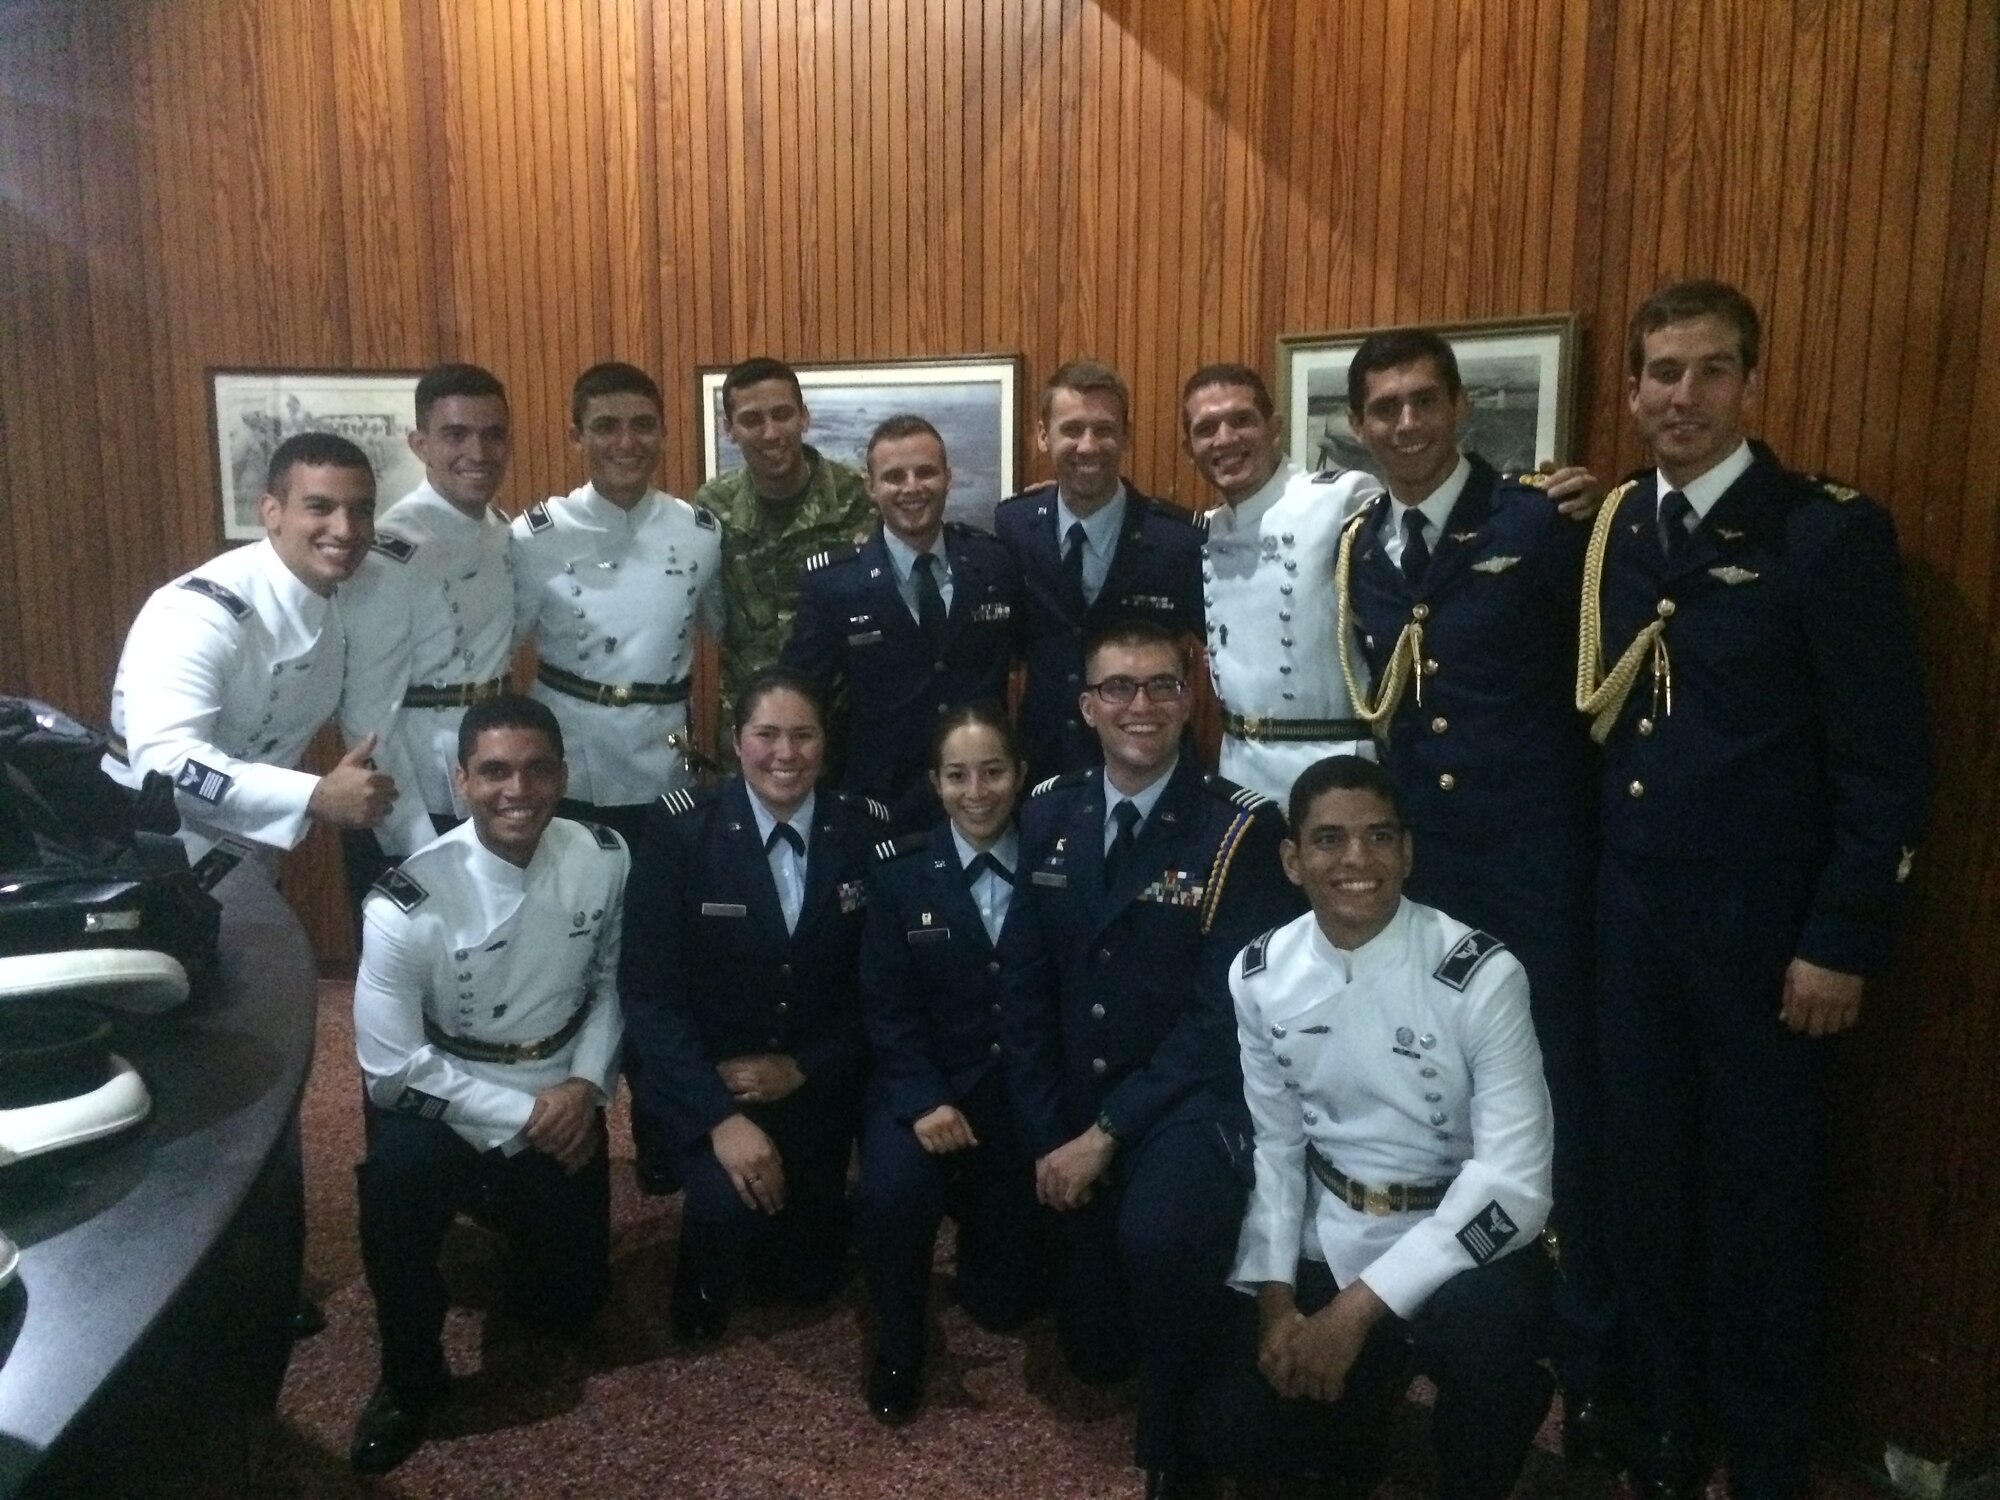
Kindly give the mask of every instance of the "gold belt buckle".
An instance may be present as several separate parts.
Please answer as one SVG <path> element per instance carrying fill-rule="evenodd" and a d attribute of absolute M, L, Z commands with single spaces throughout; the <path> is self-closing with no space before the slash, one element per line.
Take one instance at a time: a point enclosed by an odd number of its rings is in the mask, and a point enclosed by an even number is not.
<path fill-rule="evenodd" d="M 1361 1207 L 1363 1212 L 1372 1216 L 1388 1216 L 1394 1212 L 1391 1195 L 1386 1188 L 1378 1186 L 1367 1186 L 1363 1191 Z"/>
<path fill-rule="evenodd" d="M 1269 721 L 1261 716 L 1246 716 L 1243 720 L 1243 737 L 1249 739 L 1262 739 Z"/>
<path fill-rule="evenodd" d="M 618 684 L 611 687 L 610 692 L 610 701 L 615 706 L 628 706 L 632 700 L 632 689 L 630 684 Z"/>

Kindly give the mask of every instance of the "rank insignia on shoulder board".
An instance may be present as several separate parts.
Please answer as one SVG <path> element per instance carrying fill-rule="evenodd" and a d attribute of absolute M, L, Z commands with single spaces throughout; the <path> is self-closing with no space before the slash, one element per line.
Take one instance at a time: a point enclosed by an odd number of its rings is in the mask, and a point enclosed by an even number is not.
<path fill-rule="evenodd" d="M 537 533 L 553 525 L 553 517 L 548 508 L 546 502 L 539 502 L 524 513 L 530 532 Z"/>
<path fill-rule="evenodd" d="M 417 549 L 417 544 L 391 532 L 377 529 L 370 549 L 400 563 L 407 563 Z"/>
<path fill-rule="evenodd" d="M 1482 1266 L 1498 1255 L 1519 1232 L 1518 1227 L 1497 1200 L 1492 1200 L 1454 1236 L 1472 1258 L 1475 1265 Z"/>
<path fill-rule="evenodd" d="M 705 506 L 696 506 L 694 510 L 696 524 L 703 529 L 714 530 L 719 529 L 719 522 L 715 515 Z"/>
<path fill-rule="evenodd" d="M 178 586 L 208 598 L 224 607 L 234 618 L 243 619 L 251 613 L 251 606 L 237 594 L 222 585 L 202 576 L 194 575 L 182 580 Z"/>
<path fill-rule="evenodd" d="M 182 766 L 175 779 L 175 789 L 211 805 L 219 805 L 233 783 L 233 777 L 190 758 Z"/>
<path fill-rule="evenodd" d="M 1482 931 L 1474 930 L 1469 932 L 1451 949 L 1433 972 L 1433 977 L 1455 990 L 1464 991 L 1474 974 L 1491 955 L 1503 949 L 1504 945 L 1499 939 Z"/>
<path fill-rule="evenodd" d="M 372 890 L 383 895 L 404 912 L 409 912 L 428 898 L 428 891 L 412 877 L 400 869 L 391 869 L 376 881 Z"/>
<path fill-rule="evenodd" d="M 1522 471 L 1504 477 L 1506 482 L 1538 489 L 1547 489 L 1551 476 L 1534 471 Z"/>

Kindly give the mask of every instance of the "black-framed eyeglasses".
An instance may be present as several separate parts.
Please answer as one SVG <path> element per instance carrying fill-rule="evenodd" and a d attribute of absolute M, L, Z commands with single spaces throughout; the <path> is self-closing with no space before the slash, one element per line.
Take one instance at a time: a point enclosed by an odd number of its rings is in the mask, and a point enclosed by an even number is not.
<path fill-rule="evenodd" d="M 1127 676 L 1113 676 L 1085 685 L 1086 690 L 1097 694 L 1101 700 L 1115 707 L 1123 707 L 1131 704 L 1142 688 L 1149 702 L 1160 703 L 1178 701 L 1187 691 L 1187 681 L 1178 675 L 1160 674 L 1141 681 Z"/>

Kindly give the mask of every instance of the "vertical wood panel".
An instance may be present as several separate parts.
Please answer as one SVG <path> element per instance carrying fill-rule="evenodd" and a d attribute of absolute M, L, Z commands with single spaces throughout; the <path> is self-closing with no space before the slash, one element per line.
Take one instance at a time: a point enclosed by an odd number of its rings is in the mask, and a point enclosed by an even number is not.
<path fill-rule="evenodd" d="M 1236 0 L 183 0 L 96 7 L 0 0 L 0 659 L 0 678 L 98 718 L 125 624 L 150 586 L 213 551 L 217 532 L 202 369 L 211 364 L 404 365 L 457 356 L 493 365 L 515 398 L 515 506 L 574 484 L 566 391 L 583 363 L 618 356 L 654 370 L 670 396 L 663 484 L 687 493 L 701 478 L 691 367 L 768 351 L 811 360 L 1020 349 L 1027 435 L 1038 382 L 1065 356 L 1112 357 L 1135 389 L 1133 477 L 1148 489 L 1203 502 L 1177 436 L 1178 382 L 1200 360 L 1267 361 L 1277 332 L 1577 310 L 1586 316 L 1577 449 L 1607 476 L 1642 460 L 1623 402 L 1622 324 L 1632 303 L 1668 277 L 1712 272 L 1743 284 L 1768 315 L 1762 429 L 1791 462 L 1835 471 L 1886 499 L 1902 528 L 1923 641 L 1943 814 L 1918 869 L 1903 963 L 1879 987 L 1843 1087 L 1844 1208 L 1870 1227 L 1840 1258 L 1839 1408 L 1857 1430 L 1951 1447 L 2000 1436 L 1990 1249 L 2000 1211 L 1997 986 L 2000 963 L 2000 561 L 1990 475 L 2000 471 L 2000 277 L 1995 28 L 1990 0 L 1457 0 L 1393 6 Z M 316 841 L 287 880 L 329 958 L 346 952 L 326 850 Z"/>

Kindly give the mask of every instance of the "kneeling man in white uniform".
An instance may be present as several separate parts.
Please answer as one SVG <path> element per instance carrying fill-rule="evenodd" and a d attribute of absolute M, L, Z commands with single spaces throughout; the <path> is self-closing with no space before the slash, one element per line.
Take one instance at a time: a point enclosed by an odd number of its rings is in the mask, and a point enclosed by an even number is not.
<path fill-rule="evenodd" d="M 1218 1468 L 1315 1470 L 1329 1495 L 1366 1496 L 1386 1468 L 1387 1413 L 1417 1369 L 1438 1387 L 1431 1427 L 1438 1495 L 1458 1500 L 1507 1495 L 1550 1402 L 1553 1380 L 1541 1363 L 1549 1265 L 1537 1242 L 1550 1208 L 1553 1122 L 1521 966 L 1495 939 L 1401 895 L 1414 855 L 1394 783 L 1373 761 L 1337 754 L 1306 768 L 1291 791 L 1284 870 L 1308 895 L 1312 911 L 1250 943 L 1231 968 L 1246 1094 L 1254 1129 L 1254 1182 L 1231 1282 L 1257 1299 L 1240 1321 L 1232 1365 L 1213 1381 L 1207 1414 Z"/>
<path fill-rule="evenodd" d="M 628 851 L 615 831 L 553 816 L 566 787 L 562 732 L 551 710 L 533 699 L 507 694 L 471 705 L 460 721 L 455 785 L 471 816 L 378 880 L 364 907 L 364 947 L 354 996 L 357 1049 L 366 1087 L 367 1156 L 359 1171 L 361 1245 L 382 1343 L 381 1381 L 360 1417 L 350 1457 L 360 1473 L 386 1473 L 421 1445 L 427 1414 L 449 1383 L 440 1337 L 448 1304 L 438 1256 L 455 1211 L 476 1200 L 506 1238 L 507 1311 L 532 1331 L 571 1338 L 588 1328 L 608 1290 L 609 1199 L 604 1114 L 615 1080 L 623 1024 L 615 984 Z"/>

